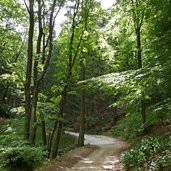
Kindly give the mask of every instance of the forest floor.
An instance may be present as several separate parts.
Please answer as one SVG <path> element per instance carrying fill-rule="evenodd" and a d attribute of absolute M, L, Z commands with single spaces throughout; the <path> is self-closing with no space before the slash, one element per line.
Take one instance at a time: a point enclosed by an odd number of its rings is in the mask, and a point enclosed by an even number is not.
<path fill-rule="evenodd" d="M 117 138 L 113 138 L 105 136 L 97 135 L 85 135 L 85 144 L 88 144 L 83 147 L 79 148 L 78 148 L 70 152 L 59 160 L 55 160 L 47 165 L 46 167 L 40 170 L 41 171 L 122 171 L 124 170 L 122 165 L 120 161 L 120 156 L 121 152 L 122 152 L 129 147 L 128 144 Z M 79 134 L 68 132 L 71 134 L 76 136 Z"/>

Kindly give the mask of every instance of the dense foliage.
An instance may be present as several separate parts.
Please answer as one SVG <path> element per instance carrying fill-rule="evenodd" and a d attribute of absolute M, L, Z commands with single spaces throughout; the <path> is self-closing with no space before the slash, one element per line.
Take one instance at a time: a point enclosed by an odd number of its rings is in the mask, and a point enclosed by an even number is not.
<path fill-rule="evenodd" d="M 45 158 L 56 158 L 59 153 L 60 143 L 65 144 L 64 148 L 71 145 L 66 143 L 68 136 L 65 141 L 60 141 L 65 129 L 76 131 L 80 133 L 78 145 L 84 146 L 84 132 L 99 134 L 111 129 L 114 136 L 122 135 L 125 139 L 137 144 L 137 148 L 131 150 L 123 155 L 123 162 L 128 169 L 147 170 L 158 170 L 171 166 L 170 159 L 171 153 L 169 132 L 171 123 L 171 87 L 170 82 L 171 64 L 171 28 L 170 24 L 171 20 L 170 14 L 171 0 L 116 0 L 112 7 L 106 10 L 102 8 L 99 2 L 95 0 L 29 0 L 19 1 L 1 0 L 0 6 L 0 116 L 4 125 L 1 129 L 2 134 L 0 138 L 2 148 L 0 154 L 1 167 L 16 165 L 18 161 L 34 168 Z M 61 26 L 60 33 L 58 29 L 59 16 L 65 10 L 65 20 Z M 20 129 L 11 127 L 15 123 Z M 147 133 L 149 137 L 141 140 Z M 10 121 L 3 121 L 10 117 Z M 75 138 L 71 142 L 75 144 Z"/>

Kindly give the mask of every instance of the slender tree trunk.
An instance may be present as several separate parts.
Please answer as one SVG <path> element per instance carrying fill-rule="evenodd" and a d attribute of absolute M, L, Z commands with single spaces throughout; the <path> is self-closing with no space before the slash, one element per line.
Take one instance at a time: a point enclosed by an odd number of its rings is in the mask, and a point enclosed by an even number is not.
<path fill-rule="evenodd" d="M 31 144 L 33 145 L 35 144 L 36 134 L 37 122 L 36 124 L 37 119 L 36 112 L 37 107 L 38 95 L 38 85 L 34 85 L 33 95 L 32 106 L 31 116 L 30 123 L 30 135 L 29 139 Z"/>
<path fill-rule="evenodd" d="M 79 8 L 80 4 L 80 0 L 77 0 L 75 5 L 74 10 L 72 22 L 72 24 L 71 28 L 72 32 L 70 40 L 70 45 L 68 53 L 69 60 L 68 61 L 68 73 L 65 81 L 65 85 L 63 90 L 61 96 L 62 97 L 59 105 L 60 111 L 59 113 L 61 118 L 62 118 L 58 123 L 58 127 L 57 132 L 54 128 L 54 131 L 56 131 L 55 139 L 54 144 L 54 146 L 52 154 L 52 159 L 55 158 L 56 158 L 58 152 L 59 144 L 61 137 L 63 125 L 63 120 L 62 122 L 64 111 L 64 110 L 67 100 L 68 91 L 69 84 L 72 74 L 72 70 L 75 63 L 75 61 L 78 55 L 80 46 L 82 41 L 85 29 L 86 29 L 88 17 L 88 13 L 87 15 L 84 22 L 85 22 L 85 24 L 81 33 L 80 36 L 78 43 L 76 46 L 76 49 L 74 53 L 73 48 L 74 50 L 73 45 L 75 37 L 75 31 L 77 23 L 77 15 Z M 53 140 L 53 135 L 52 138 Z M 55 125 L 56 127 L 56 124 Z"/>
<path fill-rule="evenodd" d="M 52 45 L 53 39 L 53 32 L 55 23 L 55 19 L 61 8 L 64 2 L 65 1 L 61 1 L 58 11 L 55 11 L 56 3 L 57 5 L 57 0 L 53 0 L 53 3 L 50 9 L 50 15 L 48 31 L 48 36 L 46 44 L 46 47 L 43 43 L 43 61 L 45 61 L 44 67 L 42 72 L 38 78 L 38 65 L 40 58 L 41 52 L 42 36 L 45 40 L 45 36 L 43 32 L 42 21 L 44 17 L 45 17 L 43 12 L 42 14 L 42 9 L 44 5 L 44 1 L 38 0 L 37 0 L 38 4 L 38 21 L 39 33 L 37 43 L 37 50 L 36 55 L 37 55 L 34 60 L 34 74 L 33 78 L 34 82 L 33 91 L 32 104 L 31 101 L 31 79 L 32 73 L 33 53 L 33 46 L 34 26 L 34 0 L 29 0 L 29 7 L 24 0 L 25 4 L 30 17 L 29 18 L 29 24 L 30 22 L 29 31 L 28 41 L 27 68 L 26 72 L 25 91 L 25 113 L 24 136 L 26 140 L 30 140 L 31 144 L 35 144 L 36 130 L 36 113 L 38 97 L 39 90 L 42 79 L 43 80 L 50 62 L 50 59 L 52 54 L 53 44 Z M 45 59 L 45 49 L 48 48 L 48 54 L 46 60 Z"/>
<path fill-rule="evenodd" d="M 48 157 L 51 158 L 51 154 L 53 142 L 54 135 L 58 125 L 58 120 L 56 120 L 54 126 L 52 133 L 49 135 L 48 148 Z"/>
<path fill-rule="evenodd" d="M 136 32 L 137 46 L 137 63 L 138 69 L 141 68 L 142 68 L 142 59 L 141 46 L 141 28 L 139 27 L 137 27 Z"/>
<path fill-rule="evenodd" d="M 52 155 L 52 159 L 56 158 L 58 152 L 60 140 L 61 138 L 63 127 L 63 122 L 61 121 L 59 121 L 58 128 L 59 129 L 55 132 L 57 133 L 55 139 L 56 141 L 54 143 L 54 147 Z"/>
<path fill-rule="evenodd" d="M 34 60 L 34 79 L 33 94 L 32 107 L 31 116 L 31 120 L 30 125 L 31 123 L 30 130 L 30 135 L 29 140 L 30 138 L 30 142 L 33 146 L 35 143 L 36 135 L 37 123 L 36 125 L 37 119 L 36 113 L 37 109 L 38 96 L 39 90 L 39 84 L 41 84 L 37 81 L 38 79 L 38 66 L 40 58 L 41 50 L 41 45 L 43 33 L 42 22 L 42 11 L 41 2 L 42 1 L 38 0 L 38 19 L 39 33 L 37 41 L 37 48 L 36 55 L 37 55 Z"/>
<path fill-rule="evenodd" d="M 76 22 L 75 20 L 78 10 L 80 1 L 78 0 L 76 4 L 75 5 L 73 17 L 73 22 L 71 27 L 72 31 L 70 42 L 69 55 L 68 53 L 69 57 L 68 68 L 68 73 L 65 81 L 65 85 L 61 94 L 62 97 L 60 102 L 59 105 L 60 110 L 59 114 L 61 118 L 63 118 L 64 106 L 65 108 L 67 93 L 68 95 L 68 84 L 72 75 L 72 68 L 74 64 L 77 54 L 74 56 L 74 60 L 73 57 L 73 44 L 75 33 Z M 58 152 L 59 144 L 61 137 L 63 125 L 63 121 L 62 120 L 58 121 L 56 120 L 52 134 L 51 139 L 51 141 L 49 155 L 50 157 L 51 149 L 52 145 L 54 136 L 55 135 L 55 137 L 53 149 L 51 158 L 53 159 L 56 158 Z M 58 130 L 57 127 L 57 122 L 58 124 Z M 55 133 L 55 131 L 56 132 L 56 136 Z"/>
<path fill-rule="evenodd" d="M 100 122 L 99 122 L 101 129 L 103 127 L 104 115 L 104 100 L 102 95 L 99 90 L 97 97 L 98 98 L 97 105 L 97 109 L 98 117 L 100 118 Z"/>
<path fill-rule="evenodd" d="M 58 122 L 58 129 L 56 130 L 57 126 L 57 122 L 56 120 L 55 126 L 53 132 L 53 134 L 51 138 L 52 140 L 54 135 L 55 134 L 55 139 L 53 147 L 53 150 L 51 158 L 53 159 L 56 158 L 58 151 L 60 141 L 62 133 L 63 125 L 63 121 L 61 120 L 59 121 Z M 72 76 L 70 75 L 69 75 L 66 82 L 67 83 L 64 87 L 62 94 L 62 98 L 60 104 L 59 103 L 60 109 L 60 113 L 59 111 L 60 117 L 64 118 L 63 117 L 64 109 L 67 101 L 68 89 L 68 84 L 69 78 Z M 56 135 L 55 133 L 56 132 Z"/>
<path fill-rule="evenodd" d="M 24 132 L 24 136 L 25 140 L 29 140 L 30 132 L 29 134 L 30 128 L 31 110 L 31 82 L 32 68 L 33 50 L 33 44 L 34 26 L 34 8 L 33 10 L 34 4 L 34 0 L 29 0 L 29 32 L 28 41 L 27 58 L 27 62 L 26 77 L 25 86 L 24 84 L 25 90 L 25 115 Z"/>
<path fill-rule="evenodd" d="M 41 114 L 40 118 L 41 116 L 41 122 L 42 136 L 42 142 L 43 146 L 46 146 L 47 144 L 46 129 L 46 125 L 45 121 L 44 114 Z M 46 64 L 45 63 L 45 34 L 43 34 L 42 41 L 43 41 L 42 46 L 43 46 L 42 55 L 42 65 Z M 40 88 L 43 92 L 44 88 L 44 82 L 45 84 L 44 80 L 45 82 L 44 77 L 41 82 Z M 50 136 L 49 137 L 50 139 Z"/>
<path fill-rule="evenodd" d="M 42 113 L 40 117 L 41 117 L 41 122 L 42 136 L 42 142 L 43 146 L 46 146 L 47 145 L 46 132 L 46 126 L 44 116 Z"/>
<path fill-rule="evenodd" d="M 146 108 L 144 100 L 142 100 L 141 103 L 141 111 L 142 119 L 142 123 L 145 124 L 146 120 Z M 142 92 L 143 95 L 142 96 L 145 94 L 143 93 Z"/>
<path fill-rule="evenodd" d="M 141 27 L 137 27 L 136 31 L 137 43 L 137 61 L 138 69 L 142 68 L 142 58 L 141 43 Z M 146 114 L 145 107 L 146 109 L 144 98 L 144 92 L 142 92 L 142 98 L 140 103 L 141 109 L 142 121 L 143 125 L 146 121 Z"/>
<path fill-rule="evenodd" d="M 81 94 L 80 101 L 80 127 L 79 132 L 78 145 L 80 146 L 84 146 L 84 141 L 85 125 L 85 92 L 84 88 L 81 88 L 80 91 L 80 96 Z M 85 58 L 83 57 L 80 62 L 80 80 L 85 80 L 85 66 L 84 62 Z"/>

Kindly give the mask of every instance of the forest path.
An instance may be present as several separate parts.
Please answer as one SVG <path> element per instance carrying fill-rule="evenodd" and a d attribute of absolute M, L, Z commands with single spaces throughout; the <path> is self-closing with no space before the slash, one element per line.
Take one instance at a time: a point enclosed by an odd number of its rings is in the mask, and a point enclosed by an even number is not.
<path fill-rule="evenodd" d="M 68 171 L 122 171 L 124 170 L 122 164 L 120 163 L 119 156 L 120 152 L 127 148 L 128 146 L 127 144 L 122 141 L 115 138 L 99 135 L 85 135 L 85 144 L 95 145 L 98 146 L 98 149 L 96 150 L 87 157 L 86 158 L 82 157 L 80 157 L 81 159 L 78 163 L 71 168 L 64 168 Z M 75 136 L 78 136 L 78 133 L 68 132 L 66 133 L 68 133 Z"/>

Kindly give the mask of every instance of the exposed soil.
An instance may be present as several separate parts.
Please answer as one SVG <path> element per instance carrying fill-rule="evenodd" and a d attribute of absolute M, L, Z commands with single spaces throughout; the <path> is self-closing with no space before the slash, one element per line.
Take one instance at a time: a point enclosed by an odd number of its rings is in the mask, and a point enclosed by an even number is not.
<path fill-rule="evenodd" d="M 120 161 L 120 156 L 121 152 L 128 148 L 128 145 L 121 141 L 116 139 L 114 139 L 115 143 L 113 144 L 106 144 L 98 145 L 99 149 L 94 152 L 87 157 L 88 158 L 83 158 L 73 167 L 68 169 L 67 171 L 122 171 L 124 170 L 123 166 Z"/>
<path fill-rule="evenodd" d="M 156 125 L 152 127 L 147 135 L 152 136 L 164 135 L 171 131 L 171 124 L 167 124 L 169 125 Z"/>
<path fill-rule="evenodd" d="M 59 160 L 55 160 L 51 162 L 44 168 L 38 171 L 123 171 L 124 169 L 120 161 L 120 154 L 129 147 L 126 143 L 118 139 L 104 136 L 96 135 L 86 135 L 85 138 L 85 143 L 90 145 L 83 146 L 85 147 L 78 148 L 70 152 Z M 69 133 L 76 136 L 79 134 L 75 133 Z"/>
<path fill-rule="evenodd" d="M 95 151 L 99 149 L 99 147 L 92 145 L 86 145 L 86 146 L 78 148 L 69 152 L 65 155 L 63 156 L 58 160 L 54 160 L 50 162 L 49 162 L 47 166 L 43 168 L 38 170 L 39 171 L 65 171 L 70 168 L 72 167 L 79 162 L 82 158 L 86 158 L 87 157 Z"/>

